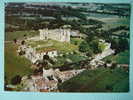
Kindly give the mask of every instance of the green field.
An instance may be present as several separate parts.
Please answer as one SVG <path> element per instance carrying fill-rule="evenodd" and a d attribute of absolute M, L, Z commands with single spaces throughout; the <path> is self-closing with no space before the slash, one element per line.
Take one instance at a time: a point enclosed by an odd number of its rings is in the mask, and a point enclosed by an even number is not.
<path fill-rule="evenodd" d="M 12 41 L 14 39 L 21 39 L 25 36 L 23 35 L 28 35 L 26 36 L 31 37 L 39 34 L 39 32 L 37 31 L 30 30 L 26 31 L 20 31 L 10 32 L 6 32 L 5 35 L 5 40 L 8 41 Z"/>
<path fill-rule="evenodd" d="M 41 41 L 29 42 L 28 44 L 32 46 L 33 47 L 37 47 L 39 45 L 43 46 L 41 47 L 36 49 L 37 51 L 41 51 L 47 49 L 55 49 L 60 52 L 64 53 L 68 52 L 72 52 L 76 50 L 78 50 L 78 46 L 70 43 L 65 42 L 61 42 L 54 40 L 50 40 L 46 41 Z"/>
<path fill-rule="evenodd" d="M 102 29 L 106 30 L 110 30 L 109 29 L 117 27 L 122 25 L 123 27 L 123 25 L 128 26 L 130 25 L 130 21 L 129 18 L 117 18 L 113 17 L 115 18 L 111 17 L 113 18 L 104 18 L 100 20 L 106 23 L 104 24 Z"/>
<path fill-rule="evenodd" d="M 65 64 L 66 62 L 70 63 L 74 63 L 84 60 L 86 60 L 88 57 L 83 56 L 79 54 L 69 54 L 61 57 L 57 57 L 57 61 L 58 60 L 55 64 L 54 66 L 56 67 L 57 66 L 61 66 Z M 70 62 L 68 62 L 69 59 Z M 68 65 L 68 67 L 69 67 L 69 66 Z M 77 67 L 78 67 L 78 66 L 77 65 Z"/>
<path fill-rule="evenodd" d="M 17 47 L 18 46 L 12 43 L 5 43 L 5 73 L 6 79 L 8 82 L 9 84 L 10 82 L 10 81 L 14 76 L 19 75 L 21 76 L 30 74 L 32 73 L 32 69 L 31 68 L 30 69 L 31 65 L 30 61 L 23 57 L 18 56 L 16 51 Z"/>
<path fill-rule="evenodd" d="M 71 44 L 78 45 L 79 46 L 82 41 L 85 41 L 83 39 L 79 38 L 72 38 L 71 36 L 70 40 Z"/>
<path fill-rule="evenodd" d="M 120 52 L 120 53 L 116 55 L 112 55 L 105 58 L 104 57 L 104 61 L 110 60 L 115 62 L 119 64 L 129 64 L 130 57 L 129 59 L 130 55 L 129 57 L 129 51 L 127 50 L 123 52 Z"/>
<path fill-rule="evenodd" d="M 69 80 L 64 82 L 59 85 L 59 90 L 62 92 L 128 92 L 129 90 L 129 82 L 128 73 L 124 71 L 124 69 L 117 68 L 112 71 L 111 69 L 99 68 L 100 69 L 91 70 L 87 70 Z"/>

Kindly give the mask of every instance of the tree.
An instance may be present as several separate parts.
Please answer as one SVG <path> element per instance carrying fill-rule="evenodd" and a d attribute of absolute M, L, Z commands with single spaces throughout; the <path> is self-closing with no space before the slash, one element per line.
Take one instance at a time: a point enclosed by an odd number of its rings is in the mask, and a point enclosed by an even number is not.
<path fill-rule="evenodd" d="M 16 38 L 14 39 L 13 40 L 15 44 L 17 43 L 17 39 Z"/>
<path fill-rule="evenodd" d="M 111 85 L 106 85 L 105 88 L 106 90 L 111 91 L 113 90 L 113 86 Z"/>
<path fill-rule="evenodd" d="M 41 67 L 43 67 L 47 68 L 48 66 L 48 61 L 46 60 L 42 60 L 41 65 Z"/>
<path fill-rule="evenodd" d="M 21 50 L 19 53 L 20 56 L 26 54 L 24 53 L 26 52 Z"/>
<path fill-rule="evenodd" d="M 115 62 L 113 62 L 111 67 L 110 67 L 112 70 L 116 68 L 117 67 L 117 63 Z"/>
<path fill-rule="evenodd" d="M 25 37 L 28 35 L 24 34 L 24 38 Z"/>
<path fill-rule="evenodd" d="M 9 82 L 8 81 L 6 74 L 5 73 L 4 80 L 5 80 L 4 85 L 5 90 L 6 88 L 6 84 L 7 86 Z"/>
<path fill-rule="evenodd" d="M 87 38 L 85 39 L 88 43 L 93 40 L 95 35 L 94 34 L 92 31 L 88 30 L 90 32 L 86 32 L 89 33 Z"/>
<path fill-rule="evenodd" d="M 89 48 L 86 54 L 86 56 L 91 57 L 92 57 L 93 53 L 94 52 L 90 49 Z"/>
<path fill-rule="evenodd" d="M 21 43 L 21 45 L 24 45 L 25 43 L 24 39 Z"/>
<path fill-rule="evenodd" d="M 125 51 L 123 50 L 129 49 L 129 44 L 127 39 L 121 38 L 119 41 L 119 47 L 120 51 Z"/>
<path fill-rule="evenodd" d="M 14 85 L 20 84 L 21 80 L 21 76 L 20 75 L 16 75 L 16 76 L 12 78 L 11 83 Z"/>
<path fill-rule="evenodd" d="M 97 54 L 97 53 L 101 53 L 102 51 L 102 50 L 99 46 L 99 40 L 97 39 L 94 40 L 90 42 L 90 47 L 92 48 L 93 52 Z"/>
<path fill-rule="evenodd" d="M 111 41 L 111 48 L 113 49 L 117 49 L 119 45 L 119 44 L 118 40 L 114 39 L 111 39 L 110 43 Z"/>
<path fill-rule="evenodd" d="M 79 45 L 79 51 L 84 52 L 88 52 L 90 49 L 90 47 L 88 43 L 84 41 L 80 43 L 82 44 Z"/>
<path fill-rule="evenodd" d="M 126 51 L 124 50 L 129 49 L 129 43 L 127 39 L 123 38 L 118 38 L 120 39 L 115 40 L 117 39 L 111 39 L 111 48 L 114 49 L 115 49 L 116 54 L 122 51 Z"/>
<path fill-rule="evenodd" d="M 107 63 L 111 63 L 112 61 L 109 59 L 106 60 Z"/>
<path fill-rule="evenodd" d="M 44 55 L 43 58 L 43 60 L 49 60 L 49 56 L 48 55 Z"/>
<path fill-rule="evenodd" d="M 36 65 L 40 68 L 42 67 L 43 69 L 43 67 L 48 68 L 50 65 L 55 63 L 48 55 L 44 55 L 43 58 L 44 59 L 37 62 L 40 62 Z"/>

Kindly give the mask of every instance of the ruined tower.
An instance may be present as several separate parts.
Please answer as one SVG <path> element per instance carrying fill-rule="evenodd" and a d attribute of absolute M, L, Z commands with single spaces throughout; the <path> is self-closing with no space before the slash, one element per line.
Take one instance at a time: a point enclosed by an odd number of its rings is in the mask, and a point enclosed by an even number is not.
<path fill-rule="evenodd" d="M 46 40 L 50 39 L 55 40 L 62 42 L 70 42 L 70 30 L 68 29 L 55 29 L 51 30 L 45 29 L 41 29 L 39 30 L 40 34 L 40 40 Z"/>

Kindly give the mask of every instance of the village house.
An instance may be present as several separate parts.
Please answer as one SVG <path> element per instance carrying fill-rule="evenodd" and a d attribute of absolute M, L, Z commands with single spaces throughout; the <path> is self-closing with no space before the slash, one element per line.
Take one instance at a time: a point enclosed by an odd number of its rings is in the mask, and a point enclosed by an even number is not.
<path fill-rule="evenodd" d="M 51 80 L 49 81 L 43 78 L 42 79 L 36 80 L 35 83 L 37 90 L 40 91 L 44 90 L 48 92 L 53 91 L 51 90 L 56 90 L 58 88 L 58 84 L 57 86 L 58 82 L 54 80 Z"/>
<path fill-rule="evenodd" d="M 25 51 L 25 55 L 23 55 L 33 63 L 35 63 L 37 59 L 36 56 L 36 50 L 34 48 L 28 47 L 27 48 Z"/>
<path fill-rule="evenodd" d="M 53 69 L 51 69 L 45 70 L 43 67 L 43 77 L 47 80 L 49 80 L 49 77 L 52 77 L 50 78 L 56 81 L 58 81 L 55 76 L 54 73 L 55 73 Z"/>
<path fill-rule="evenodd" d="M 64 71 L 61 72 L 59 69 L 55 69 L 54 71 L 54 69 L 50 69 L 46 70 L 43 68 L 43 77 L 47 80 L 49 80 L 48 77 L 52 77 L 53 80 L 58 81 L 58 79 L 62 80 L 60 81 L 63 82 L 70 79 L 71 78 L 75 76 L 85 70 L 85 69 L 74 70 Z"/>
<path fill-rule="evenodd" d="M 22 77 L 22 82 L 24 86 L 25 86 L 24 91 L 37 91 L 48 92 L 56 90 L 58 90 L 58 86 L 59 80 L 59 78 L 61 82 L 62 82 L 66 81 L 75 76 L 84 71 L 86 69 L 73 70 L 65 71 L 61 71 L 58 69 L 49 69 L 47 70 L 43 68 L 43 74 L 39 75 L 34 75 L 26 76 Z"/>
<path fill-rule="evenodd" d="M 41 76 L 43 75 L 31 75 L 29 79 L 28 76 L 26 79 L 24 75 L 24 78 L 22 80 L 24 87 L 25 85 L 24 91 L 40 91 L 44 90 L 48 92 L 54 90 L 58 89 L 57 88 L 58 81 L 52 80 L 47 80 L 43 77 Z"/>

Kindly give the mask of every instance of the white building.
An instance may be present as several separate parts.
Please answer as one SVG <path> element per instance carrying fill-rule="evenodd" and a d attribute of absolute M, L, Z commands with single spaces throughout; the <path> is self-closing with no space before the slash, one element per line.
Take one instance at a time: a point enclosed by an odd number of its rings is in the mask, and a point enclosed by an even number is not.
<path fill-rule="evenodd" d="M 51 58 L 58 56 L 58 54 L 56 49 L 48 48 L 47 49 L 45 48 L 44 50 L 40 50 L 38 51 L 34 48 L 33 48 L 29 46 L 23 45 L 19 47 L 17 51 L 18 53 L 22 51 L 23 51 L 26 53 L 23 55 L 33 63 L 36 63 L 37 60 L 42 60 L 45 54 L 46 55 L 47 55 Z"/>
<path fill-rule="evenodd" d="M 61 79 L 61 82 L 63 82 L 70 79 L 71 78 L 77 75 L 85 70 L 86 69 L 73 70 L 65 71 L 61 71 L 58 69 L 53 70 L 55 69 L 49 69 L 47 70 L 43 68 L 43 75 L 31 75 L 29 79 L 28 76 L 25 76 L 22 78 L 22 82 L 24 86 L 25 86 L 24 91 L 42 91 L 49 92 L 55 90 L 59 89 L 58 88 L 58 79 Z"/>
<path fill-rule="evenodd" d="M 44 55 L 48 55 L 50 57 L 54 57 L 58 56 L 57 50 L 55 49 L 51 49 L 53 48 L 49 49 L 51 48 L 43 50 L 36 51 L 36 57 L 41 60 L 41 58 L 42 60 Z"/>
<path fill-rule="evenodd" d="M 40 34 L 40 39 L 42 40 L 46 40 L 50 39 L 55 40 L 62 42 L 70 42 L 70 29 L 54 29 L 50 30 L 46 29 L 41 29 L 39 30 Z"/>
<path fill-rule="evenodd" d="M 31 61 L 33 63 L 35 63 L 37 61 L 36 54 L 36 50 L 34 48 L 28 47 L 27 48 L 25 51 L 25 57 Z"/>
<path fill-rule="evenodd" d="M 47 81 L 49 76 L 53 78 L 53 80 L 58 81 L 58 79 L 61 79 L 62 83 L 63 82 L 70 79 L 71 78 L 84 71 L 85 69 L 74 70 L 64 71 L 60 71 L 59 69 L 55 69 L 54 71 L 54 69 L 50 69 L 46 70 L 43 68 L 43 76 Z"/>

